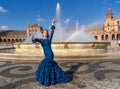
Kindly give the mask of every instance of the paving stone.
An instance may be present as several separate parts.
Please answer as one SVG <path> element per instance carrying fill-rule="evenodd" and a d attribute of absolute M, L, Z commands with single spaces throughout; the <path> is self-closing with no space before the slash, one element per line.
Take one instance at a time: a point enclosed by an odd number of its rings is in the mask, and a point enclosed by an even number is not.
<path fill-rule="evenodd" d="M 24 60 L 19 61 L 9 60 L 4 60 L 0 59 L 0 89 L 120 89 L 120 60 L 102 61 L 98 61 L 84 62 L 72 60 L 68 61 L 57 61 L 57 62 L 69 77 L 72 80 L 67 83 L 61 84 L 57 84 L 53 86 L 47 87 L 40 85 L 35 79 L 35 72 L 39 63 L 41 62 L 37 61 L 22 61 Z"/>

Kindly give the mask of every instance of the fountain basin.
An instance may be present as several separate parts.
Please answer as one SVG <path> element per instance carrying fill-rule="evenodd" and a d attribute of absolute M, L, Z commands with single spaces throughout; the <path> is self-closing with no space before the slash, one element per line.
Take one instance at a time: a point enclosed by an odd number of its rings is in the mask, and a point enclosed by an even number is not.
<path fill-rule="evenodd" d="M 53 53 L 54 51 L 55 60 L 72 60 L 73 58 L 77 60 L 101 60 L 108 59 L 112 58 L 107 51 L 107 50 L 109 43 L 107 42 L 53 42 L 52 45 Z M 1 49 L 2 50 L 0 54 L 0 58 L 4 59 L 8 59 L 23 60 L 42 60 L 44 58 L 44 54 L 41 46 L 39 43 L 32 44 L 34 43 L 16 43 L 15 42 L 14 47 Z"/>
<path fill-rule="evenodd" d="M 107 52 L 107 48 L 109 44 L 108 42 L 53 42 L 52 45 L 51 45 L 55 56 L 63 56 L 70 55 L 68 56 L 77 55 L 88 53 L 102 53 Z M 16 48 L 15 53 L 17 53 L 22 54 L 22 53 L 30 55 L 39 55 L 44 56 L 42 48 L 40 44 L 38 43 L 32 44 L 34 43 L 15 43 L 14 46 Z"/>

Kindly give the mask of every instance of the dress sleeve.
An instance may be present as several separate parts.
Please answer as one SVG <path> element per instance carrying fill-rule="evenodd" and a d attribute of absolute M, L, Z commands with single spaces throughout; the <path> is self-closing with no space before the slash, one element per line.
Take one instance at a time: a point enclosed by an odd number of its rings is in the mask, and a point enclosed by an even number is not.
<path fill-rule="evenodd" d="M 52 40 L 52 39 L 54 32 L 55 26 L 53 24 L 51 27 L 51 31 L 49 37 L 50 43 Z"/>
<path fill-rule="evenodd" d="M 36 39 L 31 41 L 34 43 L 39 42 L 41 42 L 41 38 L 37 39 L 39 38 L 34 38 Z"/>

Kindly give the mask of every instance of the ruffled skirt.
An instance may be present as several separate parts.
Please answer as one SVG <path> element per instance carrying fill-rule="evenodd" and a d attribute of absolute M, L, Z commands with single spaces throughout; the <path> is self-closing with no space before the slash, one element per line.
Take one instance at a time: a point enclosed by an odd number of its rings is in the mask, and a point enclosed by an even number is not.
<path fill-rule="evenodd" d="M 54 60 L 50 60 L 45 58 L 38 66 L 38 68 L 36 72 L 36 80 L 41 84 L 45 86 L 49 86 L 54 85 L 58 83 L 64 83 L 68 82 L 69 78 L 68 77 L 64 72 L 58 65 Z"/>

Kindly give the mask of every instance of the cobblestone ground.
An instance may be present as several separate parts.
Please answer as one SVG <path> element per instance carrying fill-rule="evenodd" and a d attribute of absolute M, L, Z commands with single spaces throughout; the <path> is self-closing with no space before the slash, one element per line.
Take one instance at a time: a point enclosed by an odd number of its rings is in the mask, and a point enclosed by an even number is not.
<path fill-rule="evenodd" d="M 75 61 L 57 61 L 57 62 L 60 66 L 68 75 L 71 80 L 67 83 L 63 84 L 56 84 L 55 86 L 45 87 L 39 84 L 35 80 L 35 72 L 39 63 L 39 61 L 22 61 L 4 60 L 0 59 L 0 89 L 120 89 L 120 60 L 106 61 L 102 61 L 84 62 L 76 61 L 73 59 Z"/>

